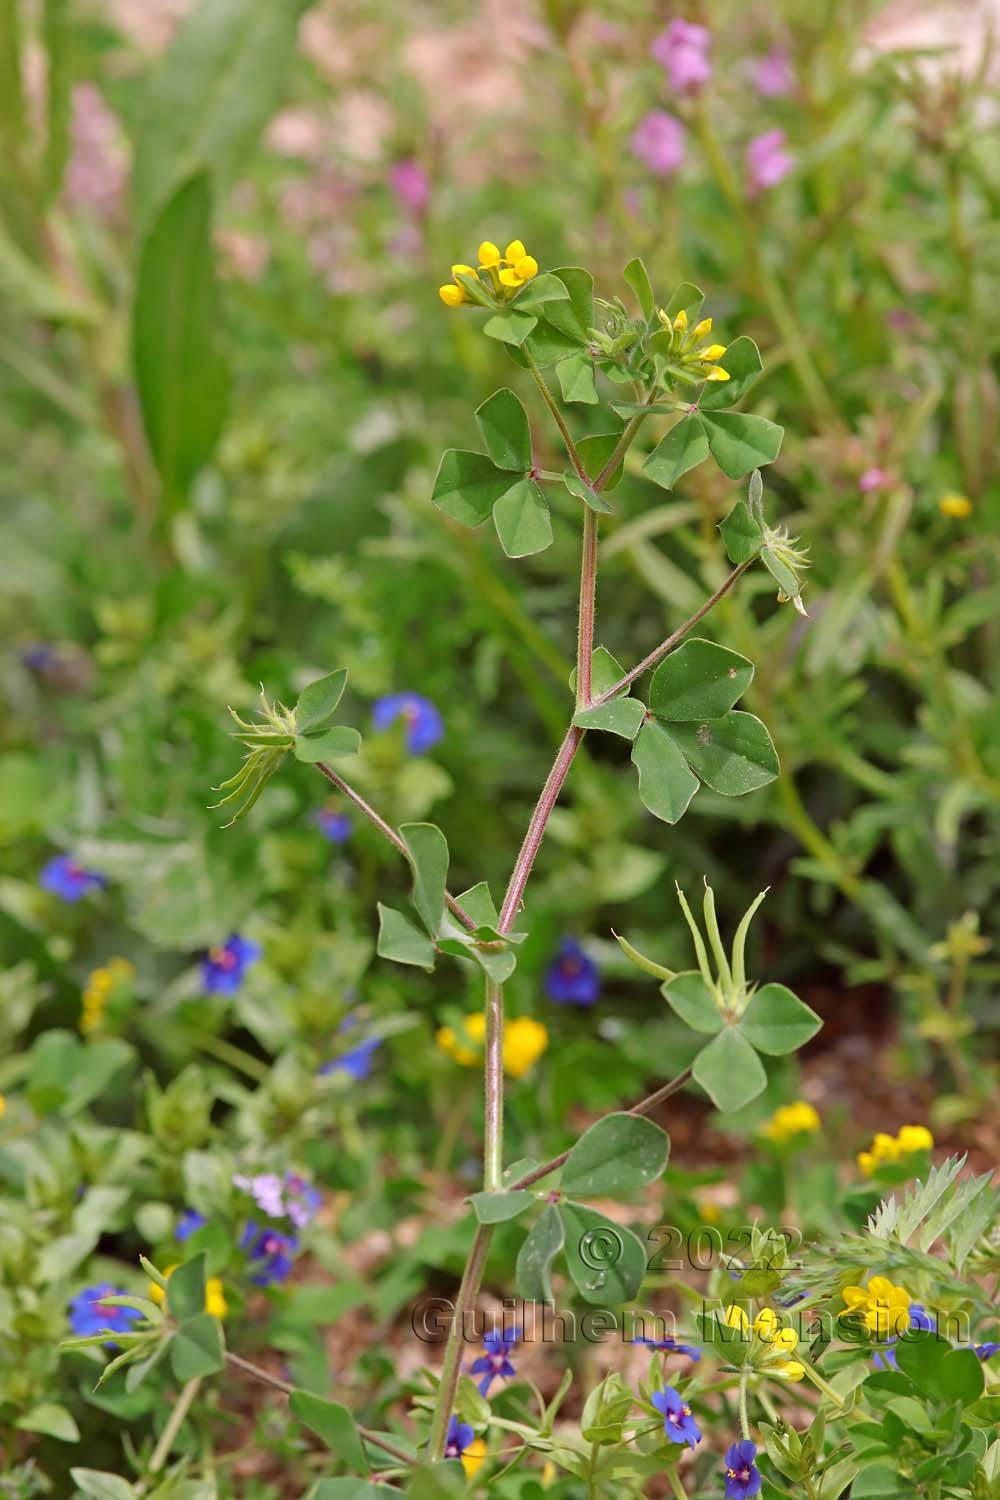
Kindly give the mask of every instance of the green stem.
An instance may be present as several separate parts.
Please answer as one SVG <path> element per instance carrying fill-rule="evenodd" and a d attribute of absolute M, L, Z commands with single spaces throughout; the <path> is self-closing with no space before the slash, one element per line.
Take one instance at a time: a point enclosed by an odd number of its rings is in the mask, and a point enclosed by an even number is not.
<path fill-rule="evenodd" d="M 591 701 L 591 670 L 595 620 L 598 541 L 598 517 L 594 511 L 584 506 L 581 561 L 581 582 L 579 595 L 576 681 L 576 706 L 578 711 L 589 706 Z"/>
<path fill-rule="evenodd" d="M 486 1029 L 484 1055 L 484 1156 L 483 1191 L 498 1192 L 501 1183 L 503 1150 L 503 1119 L 504 1097 L 503 1052 L 504 1030 L 503 986 L 488 976 L 485 982 Z"/>
<path fill-rule="evenodd" d="M 680 1480 L 679 1476 L 674 1468 L 671 1468 L 666 1471 L 667 1478 L 674 1496 L 676 1500 L 688 1500 L 687 1494 Z"/>
<path fill-rule="evenodd" d="M 577 475 L 586 485 L 590 486 L 590 482 L 576 445 L 563 416 L 534 358 L 526 348 L 521 348 L 526 362 L 541 395 L 553 418 L 565 446 L 572 465 Z"/>
<path fill-rule="evenodd" d="M 182 1389 L 151 1457 L 148 1471 L 151 1475 L 159 1472 L 165 1465 L 174 1442 L 202 1383 L 202 1377 L 198 1376 L 188 1381 Z"/>
<path fill-rule="evenodd" d="M 846 1403 L 818 1373 L 811 1365 L 802 1361 L 803 1367 L 806 1376 L 834 1405 L 843 1410 Z"/>
<path fill-rule="evenodd" d="M 443 1457 L 449 1420 L 452 1412 L 459 1376 L 466 1318 L 474 1309 L 493 1232 L 493 1226 L 478 1224 L 459 1290 L 442 1366 L 437 1399 L 428 1438 L 428 1456 L 433 1463 Z"/>
<path fill-rule="evenodd" d="M 746 1441 L 751 1438 L 748 1415 L 748 1391 L 749 1367 L 745 1364 L 741 1370 L 739 1386 L 739 1413 L 742 1436 Z"/>

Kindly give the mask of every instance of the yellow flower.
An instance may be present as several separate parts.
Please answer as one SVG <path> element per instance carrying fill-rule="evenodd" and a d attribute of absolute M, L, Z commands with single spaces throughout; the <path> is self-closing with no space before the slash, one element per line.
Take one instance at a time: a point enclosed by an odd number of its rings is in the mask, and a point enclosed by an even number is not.
<path fill-rule="evenodd" d="M 749 1320 L 743 1308 L 734 1303 L 725 1308 L 724 1321 L 727 1326 L 741 1332 L 748 1332 L 750 1327 Z"/>
<path fill-rule="evenodd" d="M 439 297 L 446 306 L 454 308 L 460 306 L 468 300 L 463 288 L 452 284 L 446 284 L 439 287 Z"/>
<path fill-rule="evenodd" d="M 557 1470 L 555 1465 L 551 1460 L 547 1460 L 543 1468 L 541 1478 L 541 1482 L 543 1489 L 548 1489 L 555 1481 L 557 1474 Z"/>
<path fill-rule="evenodd" d="M 902 1286 L 894 1284 L 886 1277 L 872 1276 L 866 1286 L 849 1286 L 844 1288 L 842 1295 L 848 1311 L 862 1316 L 866 1328 L 877 1339 L 900 1336 L 909 1326 L 910 1295 Z"/>
<path fill-rule="evenodd" d="M 482 1046 L 485 1036 L 485 1012 L 469 1014 L 463 1020 L 461 1029 L 458 1033 L 450 1026 L 441 1027 L 436 1034 L 436 1043 L 440 1050 L 463 1066 L 474 1066 L 480 1061 Z"/>
<path fill-rule="evenodd" d="M 722 1209 L 720 1205 L 710 1200 L 702 1199 L 697 1201 L 697 1209 L 699 1217 L 703 1222 L 710 1224 L 718 1223 L 722 1216 Z"/>
<path fill-rule="evenodd" d="M 938 505 L 939 510 L 942 515 L 949 518 L 962 519 L 968 518 L 973 512 L 973 504 L 969 498 L 959 492 L 947 492 L 940 497 Z"/>
<path fill-rule="evenodd" d="M 913 1125 L 908 1125 L 900 1128 L 896 1138 L 901 1154 L 906 1155 L 933 1149 L 934 1139 L 931 1132 L 925 1126 Z"/>
<path fill-rule="evenodd" d="M 697 357 L 703 361 L 714 361 L 719 359 L 726 351 L 727 346 L 719 344 L 711 344 L 697 351 Z"/>
<path fill-rule="evenodd" d="M 130 980 L 134 974 L 134 967 L 129 960 L 119 957 L 113 957 L 106 966 L 95 969 L 90 975 L 82 996 L 82 1007 L 79 1025 L 82 1032 L 86 1034 L 99 1029 L 103 1021 L 108 1001 L 116 985 Z"/>
<path fill-rule="evenodd" d="M 511 288 L 518 288 L 538 274 L 538 264 L 534 257 L 528 255 L 521 240 L 514 240 L 507 245 L 504 258 L 505 265 L 498 273 L 501 284 Z"/>
<path fill-rule="evenodd" d="M 228 1307 L 221 1278 L 208 1277 L 205 1286 L 205 1312 L 221 1320 L 227 1315 Z M 166 1290 L 157 1283 L 148 1282 L 148 1297 L 160 1306 L 166 1302 Z M 168 1281 L 177 1268 L 175 1264 L 166 1268 L 163 1273 L 164 1277 Z"/>
<path fill-rule="evenodd" d="M 6 1110 L 6 1101 L 4 1096 L 0 1093 L 0 1118 L 2 1118 Z"/>
<path fill-rule="evenodd" d="M 705 376 L 706 381 L 713 382 L 724 382 L 730 380 L 731 377 L 729 373 L 720 367 L 716 366 L 709 370 Z"/>
<path fill-rule="evenodd" d="M 476 1437 L 468 1446 L 461 1455 L 461 1461 L 467 1479 L 472 1479 L 482 1464 L 486 1456 L 487 1452 L 485 1441 L 480 1437 Z"/>
<path fill-rule="evenodd" d="M 767 1122 L 762 1126 L 761 1133 L 775 1144 L 783 1144 L 801 1135 L 818 1132 L 821 1126 L 820 1118 L 814 1107 L 805 1100 L 797 1100 L 790 1104 L 778 1108 Z"/>
<path fill-rule="evenodd" d="M 477 256 L 481 268 L 488 269 L 499 265 L 502 259 L 499 248 L 491 242 L 485 241 L 479 245 Z"/>
<path fill-rule="evenodd" d="M 692 331 L 692 338 L 697 339 L 705 336 L 712 330 L 713 322 L 712 318 L 709 317 L 700 321 Z"/>
<path fill-rule="evenodd" d="M 688 317 L 685 310 L 681 309 L 674 319 L 673 326 L 675 330 L 682 332 L 686 331 L 688 326 Z"/>
<path fill-rule="evenodd" d="M 801 1381 L 805 1376 L 805 1367 L 798 1361 L 790 1360 L 777 1365 L 772 1368 L 770 1373 L 774 1374 L 785 1380 L 795 1382 Z"/>
<path fill-rule="evenodd" d="M 512 1020 L 507 1024 L 505 1031 L 503 1057 L 505 1071 L 515 1078 L 523 1077 L 548 1047 L 548 1033 L 545 1025 L 529 1017 L 520 1017 Z"/>

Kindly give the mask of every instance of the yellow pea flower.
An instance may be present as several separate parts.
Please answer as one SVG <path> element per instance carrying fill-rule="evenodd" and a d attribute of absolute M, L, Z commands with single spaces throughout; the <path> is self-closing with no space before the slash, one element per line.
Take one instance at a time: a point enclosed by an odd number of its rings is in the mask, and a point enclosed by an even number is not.
<path fill-rule="evenodd" d="M 0 1118 L 2 1118 L 6 1110 L 6 1101 L 4 1096 L 0 1093 Z"/>
<path fill-rule="evenodd" d="M 688 326 L 688 317 L 685 309 L 681 309 L 674 319 L 673 326 L 675 330 L 683 332 L 687 330 Z"/>
<path fill-rule="evenodd" d="M 437 1031 L 435 1039 L 438 1048 L 462 1066 L 474 1066 L 480 1061 L 482 1046 L 485 1036 L 485 1012 L 469 1014 L 464 1018 L 460 1032 L 456 1033 L 455 1029 L 450 1026 L 444 1026 Z"/>
<path fill-rule="evenodd" d="M 966 519 L 973 513 L 974 506 L 967 496 L 957 492 L 947 492 L 941 496 L 938 504 L 939 512 L 945 517 L 957 519 Z"/>
<path fill-rule="evenodd" d="M 868 1331 L 878 1340 L 900 1335 L 906 1331 L 910 1321 L 909 1310 L 911 1303 L 910 1295 L 905 1288 L 882 1276 L 872 1276 L 865 1287 L 851 1286 L 844 1288 L 842 1295 L 848 1312 L 860 1314 Z"/>
<path fill-rule="evenodd" d="M 507 244 L 504 254 L 504 258 L 511 263 L 515 262 L 526 256 L 526 250 L 522 241 L 515 240 Z"/>
<path fill-rule="evenodd" d="M 210 1277 L 206 1279 L 204 1311 L 221 1321 L 227 1315 L 228 1307 L 221 1278 Z M 160 1306 L 166 1303 L 166 1290 L 157 1283 L 148 1282 L 148 1297 Z M 174 1264 L 164 1269 L 163 1276 L 168 1281 L 178 1266 Z"/>
<path fill-rule="evenodd" d="M 456 308 L 469 300 L 463 288 L 453 284 L 446 284 L 439 287 L 438 291 L 441 301 L 448 307 Z"/>
<path fill-rule="evenodd" d="M 805 1367 L 798 1361 L 789 1361 L 772 1367 L 770 1372 L 787 1381 L 796 1382 L 801 1381 L 805 1376 Z"/>
<path fill-rule="evenodd" d="M 734 1303 L 725 1308 L 724 1321 L 728 1327 L 744 1333 L 749 1332 L 750 1326 L 749 1320 L 743 1308 Z"/>
<path fill-rule="evenodd" d="M 508 257 L 509 264 L 499 271 L 499 279 L 502 285 L 513 288 L 518 288 L 538 274 L 538 262 L 534 257 L 523 254 L 515 258 Z M 520 241 L 514 243 L 520 246 Z"/>
<path fill-rule="evenodd" d="M 529 1017 L 519 1017 L 508 1022 L 505 1031 L 503 1057 L 505 1071 L 515 1078 L 520 1078 L 530 1069 L 548 1047 L 548 1033 L 545 1025 Z"/>
<path fill-rule="evenodd" d="M 792 1327 L 782 1325 L 778 1314 L 769 1308 L 764 1308 L 754 1320 L 754 1332 L 763 1340 L 790 1354 L 796 1349 L 798 1342 L 798 1335 Z"/>
<path fill-rule="evenodd" d="M 112 957 L 106 966 L 97 968 L 90 974 L 82 996 L 82 1005 L 80 1021 L 80 1031 L 86 1034 L 99 1029 L 103 1021 L 108 1001 L 116 985 L 130 980 L 136 971 L 130 961 L 121 957 Z"/>
<path fill-rule="evenodd" d="M 697 358 L 703 361 L 714 361 L 720 358 L 725 354 L 727 346 L 719 344 L 711 344 L 697 351 Z"/>
<path fill-rule="evenodd" d="M 493 242 L 485 241 L 479 245 L 477 256 L 481 268 L 488 269 L 499 265 L 502 259 L 499 248 Z"/>
<path fill-rule="evenodd" d="M 461 1461 L 467 1479 L 472 1479 L 484 1461 L 487 1453 L 486 1443 L 482 1437 L 476 1437 L 468 1446 L 461 1455 Z"/>
<path fill-rule="evenodd" d="M 907 1155 L 926 1150 L 931 1150 L 935 1142 L 932 1134 L 926 1127 L 917 1125 L 909 1125 L 901 1128 L 897 1135 L 896 1140 L 902 1155 Z"/>
<path fill-rule="evenodd" d="M 779 1107 L 761 1129 L 763 1135 L 776 1144 L 782 1144 L 801 1135 L 818 1132 L 821 1127 L 821 1121 L 818 1113 L 812 1105 L 803 1100 L 797 1100 L 790 1104 Z"/>
<path fill-rule="evenodd" d="M 713 322 L 712 317 L 701 320 L 692 331 L 692 338 L 697 339 L 705 336 L 712 330 Z"/>
<path fill-rule="evenodd" d="M 709 370 L 705 376 L 706 381 L 711 382 L 722 382 L 729 381 L 731 377 L 729 373 L 720 367 L 716 366 Z"/>

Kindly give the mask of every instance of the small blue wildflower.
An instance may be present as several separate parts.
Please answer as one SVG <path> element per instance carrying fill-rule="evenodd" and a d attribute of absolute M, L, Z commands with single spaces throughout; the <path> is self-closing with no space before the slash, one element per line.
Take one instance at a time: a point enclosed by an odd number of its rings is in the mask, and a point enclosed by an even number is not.
<path fill-rule="evenodd" d="M 227 940 L 224 945 L 211 948 L 202 961 L 202 980 L 205 991 L 211 994 L 233 995 L 238 991 L 248 968 L 260 958 L 261 950 L 258 945 L 234 933 Z"/>
<path fill-rule="evenodd" d="M 460 1422 L 456 1416 L 452 1415 L 447 1431 L 444 1455 L 446 1459 L 460 1458 L 473 1441 L 474 1437 L 474 1430 L 470 1425 Z"/>
<path fill-rule="evenodd" d="M 975 1353 L 981 1361 L 986 1361 L 994 1357 L 1000 1350 L 1000 1342 L 996 1341 L 988 1341 L 982 1344 L 974 1346 Z"/>
<path fill-rule="evenodd" d="M 510 1328 L 486 1333 L 483 1342 L 486 1353 L 475 1360 L 470 1367 L 471 1373 L 483 1375 L 478 1388 L 481 1395 L 486 1396 L 493 1381 L 497 1378 L 509 1378 L 515 1375 L 515 1369 L 509 1358 L 509 1352 L 520 1338 L 521 1329 L 517 1328 Z"/>
<path fill-rule="evenodd" d="M 569 937 L 563 940 L 556 957 L 546 970 L 545 979 L 546 992 L 550 1000 L 558 1004 L 574 1004 L 586 1007 L 595 1003 L 600 994 L 600 974 L 597 965 L 587 956 L 579 942 L 575 938 Z"/>
<path fill-rule="evenodd" d="M 347 1052 L 330 1060 L 319 1069 L 319 1073 L 324 1076 L 337 1071 L 343 1071 L 356 1081 L 361 1081 L 371 1075 L 374 1053 L 382 1044 L 382 1037 L 370 1037 Z"/>
<path fill-rule="evenodd" d="M 323 808 L 313 812 L 310 819 L 333 844 L 343 844 L 350 838 L 354 824 L 348 814 L 333 809 Z"/>
<path fill-rule="evenodd" d="M 375 701 L 372 720 L 377 731 L 385 731 L 401 716 L 406 725 L 406 747 L 410 754 L 419 755 L 429 750 L 444 737 L 444 725 L 438 709 L 428 698 L 416 693 L 404 692 L 384 696 Z"/>
<path fill-rule="evenodd" d="M 695 1347 L 678 1341 L 670 1335 L 660 1339 L 655 1339 L 642 1336 L 637 1336 L 634 1342 L 662 1352 L 684 1354 L 696 1362 L 701 1359 L 701 1351 Z"/>
<path fill-rule="evenodd" d="M 894 1336 L 873 1353 L 873 1364 L 877 1370 L 893 1370 L 898 1368 L 895 1348 L 893 1347 L 899 1340 Z M 921 1304 L 912 1303 L 909 1308 L 909 1319 L 908 1330 L 934 1331 L 935 1323 Z"/>
<path fill-rule="evenodd" d="M 750 1440 L 744 1440 L 730 1446 L 725 1457 L 725 1500 L 748 1500 L 760 1492 L 762 1485 L 762 1476 L 755 1463 L 756 1455 L 756 1445 Z"/>
<path fill-rule="evenodd" d="M 292 1272 L 294 1255 L 298 1248 L 298 1241 L 296 1237 L 283 1234 L 250 1221 L 246 1225 L 240 1240 L 240 1248 L 246 1251 L 250 1262 L 251 1279 L 256 1285 L 265 1286 L 285 1281 Z"/>
<path fill-rule="evenodd" d="M 59 650 L 54 644 L 46 642 L 36 642 L 22 648 L 20 652 L 20 659 L 23 665 L 31 671 L 42 672 L 49 670 L 59 662 Z"/>
<path fill-rule="evenodd" d="M 124 1294 L 124 1289 L 108 1283 L 82 1290 L 69 1304 L 68 1315 L 71 1328 L 78 1337 L 92 1337 L 107 1330 L 113 1332 L 125 1332 L 142 1317 L 139 1311 L 130 1307 L 105 1306 L 103 1298 Z M 108 1347 L 115 1347 L 113 1340 L 108 1340 Z"/>
<path fill-rule="evenodd" d="M 187 1209 L 180 1217 L 175 1227 L 174 1234 L 176 1241 L 182 1244 L 207 1223 L 207 1219 L 195 1210 Z"/>
<path fill-rule="evenodd" d="M 43 868 L 39 878 L 42 888 L 66 902 L 75 903 L 92 891 L 104 887 L 107 882 L 104 875 L 80 866 L 69 854 L 61 854 L 50 859 Z"/>
<path fill-rule="evenodd" d="M 285 1179 L 285 1212 L 296 1228 L 304 1228 L 313 1220 L 322 1205 L 322 1194 L 300 1175 L 288 1173 Z"/>
<path fill-rule="evenodd" d="M 664 1432 L 674 1443 L 686 1443 L 693 1449 L 701 1439 L 702 1435 L 689 1407 L 678 1392 L 670 1386 L 665 1386 L 662 1392 L 654 1392 L 650 1398 L 653 1405 L 664 1417 Z"/>

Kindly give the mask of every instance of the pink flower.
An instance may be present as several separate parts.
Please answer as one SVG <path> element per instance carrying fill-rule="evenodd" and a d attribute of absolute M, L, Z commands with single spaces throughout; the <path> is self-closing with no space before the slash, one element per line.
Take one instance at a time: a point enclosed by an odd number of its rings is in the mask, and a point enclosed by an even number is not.
<path fill-rule="evenodd" d="M 859 490 L 865 494 L 869 493 L 875 490 L 886 488 L 892 481 L 892 476 L 889 471 L 878 466 L 872 466 L 865 470 L 859 478 L 858 483 Z"/>
<path fill-rule="evenodd" d="M 776 185 L 794 168 L 795 159 L 785 147 L 786 135 L 783 129 L 775 128 L 752 139 L 746 149 L 746 162 L 751 194 Z"/>
<path fill-rule="evenodd" d="M 427 209 L 430 199 L 430 181 L 423 167 L 413 158 L 403 158 L 393 163 L 389 170 L 389 184 L 401 205 L 416 215 L 422 215 Z"/>
<path fill-rule="evenodd" d="M 66 171 L 64 189 L 66 200 L 73 208 L 90 210 L 100 218 L 112 219 L 119 208 L 127 177 L 128 160 L 123 133 L 117 118 L 105 102 L 100 90 L 92 82 L 82 82 L 74 87 L 72 97 L 71 154 Z"/>
<path fill-rule="evenodd" d="M 639 122 L 630 139 L 630 146 L 633 154 L 658 176 L 670 176 L 682 165 L 685 154 L 685 128 L 676 118 L 662 110 L 652 110 Z"/>
<path fill-rule="evenodd" d="M 763 97 L 781 97 L 789 94 L 794 87 L 795 79 L 787 51 L 783 47 L 775 46 L 770 52 L 753 60 L 751 67 L 751 75 L 754 86 Z"/>
<path fill-rule="evenodd" d="M 651 48 L 651 55 L 665 68 L 672 88 L 678 93 L 695 93 L 712 77 L 712 65 L 708 55 L 711 37 L 707 28 L 675 18 L 654 41 Z"/>

